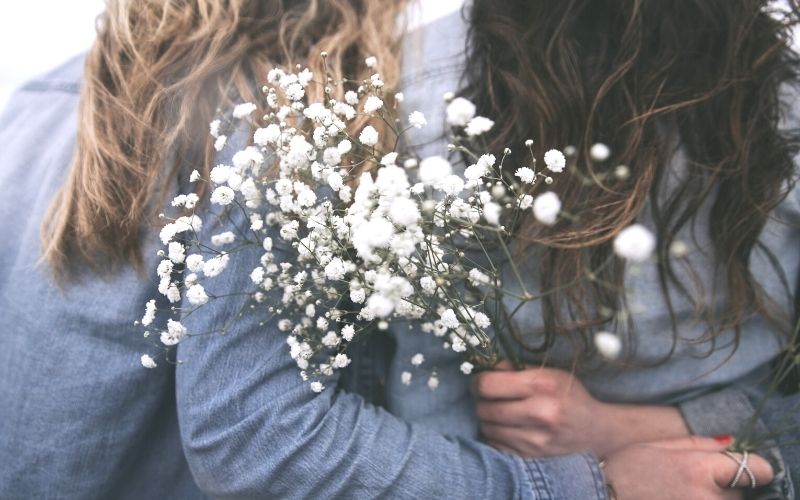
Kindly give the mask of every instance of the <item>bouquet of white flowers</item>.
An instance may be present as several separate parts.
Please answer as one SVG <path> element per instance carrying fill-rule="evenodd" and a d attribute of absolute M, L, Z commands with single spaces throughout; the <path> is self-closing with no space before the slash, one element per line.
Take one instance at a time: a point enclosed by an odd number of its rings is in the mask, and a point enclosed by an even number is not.
<path fill-rule="evenodd" d="M 523 214 L 529 210 L 542 225 L 554 225 L 562 208 L 558 196 L 544 187 L 567 168 L 569 154 L 553 149 L 543 156 L 544 168 L 538 168 L 530 139 L 524 144 L 531 153 L 526 165 L 511 167 L 507 148 L 500 159 L 481 150 L 481 137 L 495 125 L 491 119 L 476 115 L 475 105 L 461 97 L 447 96 L 446 121 L 452 133 L 447 153 L 423 158 L 399 147 L 406 131 L 427 126 L 425 115 L 415 110 L 403 121 L 394 118 L 385 101 L 402 102 L 402 95 L 385 89 L 379 73 L 364 81 L 334 81 L 329 75 L 320 83 L 308 69 L 293 73 L 273 68 L 263 89 L 267 113 L 259 120 L 252 116 L 259 107 L 253 103 L 238 104 L 224 123 L 220 118 L 209 125 L 217 151 L 226 147 L 227 135 L 243 126 L 254 131 L 251 143 L 233 155 L 231 165 L 216 165 L 205 180 L 196 170 L 190 177 L 195 186 L 206 182 L 212 208 L 221 210 L 211 216 L 230 220 L 231 211 L 240 211 L 249 225 L 213 235 L 209 246 L 196 237 L 205 222 L 195 211 L 201 197 L 197 193 L 179 194 L 171 204 L 187 212 L 169 220 L 159 235 L 166 248 L 158 271 L 160 292 L 173 304 L 184 299 L 193 309 L 171 308 L 172 317 L 154 345 L 163 355 L 189 335 L 180 318 L 214 300 L 226 299 L 206 292 L 208 283 L 220 275 L 243 248 L 254 246 L 264 249 L 259 263 L 248 269 L 252 289 L 236 291 L 252 299 L 244 313 L 277 320 L 279 330 L 286 333 L 289 353 L 313 391 L 323 391 L 325 377 L 350 364 L 346 346 L 367 332 L 385 330 L 395 318 L 417 321 L 423 331 L 442 338 L 443 347 L 465 355 L 461 370 L 468 375 L 475 366 L 491 366 L 498 361 L 515 311 L 504 311 L 503 298 L 512 295 L 520 304 L 538 299 L 527 291 L 509 250 L 510 239 Z M 645 229 L 636 225 L 622 232 L 615 243 L 617 253 L 635 261 L 645 260 L 654 248 L 654 237 Z M 619 351 L 619 339 L 610 333 L 597 336 L 598 349 L 611 357 Z M 353 133 L 349 124 L 357 117 L 368 117 L 393 136 L 381 143 L 377 127 L 368 124 Z M 146 328 L 153 323 L 157 307 L 155 299 L 148 302 L 141 324 Z M 306 90 L 309 85 L 324 85 L 322 102 L 310 102 Z M 513 276 L 522 294 L 503 287 L 502 277 Z M 591 155 L 601 160 L 610 153 L 604 145 L 595 145 Z M 269 290 L 281 290 L 280 304 L 266 300 Z M 145 353 L 141 364 L 154 368 L 157 358 Z M 331 97 L 338 85 L 343 102 Z M 425 353 L 417 354 L 411 364 L 421 363 Z M 381 144 L 394 144 L 393 150 L 380 150 Z M 428 386 L 437 386 L 434 374 Z"/>

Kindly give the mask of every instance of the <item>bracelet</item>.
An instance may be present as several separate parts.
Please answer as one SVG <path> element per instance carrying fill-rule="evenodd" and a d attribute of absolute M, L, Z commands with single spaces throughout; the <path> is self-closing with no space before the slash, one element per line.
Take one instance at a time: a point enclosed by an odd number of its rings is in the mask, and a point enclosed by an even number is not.
<path fill-rule="evenodd" d="M 608 482 L 606 482 L 606 486 L 607 494 L 609 500 L 618 500 L 618 497 L 616 491 L 612 485 Z M 606 460 L 600 460 L 598 465 L 601 469 L 605 469 L 606 464 Z"/>
<path fill-rule="evenodd" d="M 610 483 L 606 483 L 607 492 L 609 500 L 618 500 L 618 498 L 615 490 L 611 484 Z"/>

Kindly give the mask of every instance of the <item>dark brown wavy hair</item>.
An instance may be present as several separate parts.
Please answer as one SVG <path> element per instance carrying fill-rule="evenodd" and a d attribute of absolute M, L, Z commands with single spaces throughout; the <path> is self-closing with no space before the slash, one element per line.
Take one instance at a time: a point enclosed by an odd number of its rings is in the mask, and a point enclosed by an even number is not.
<path fill-rule="evenodd" d="M 471 25 L 466 93 L 476 102 L 481 113 L 498 119 L 490 144 L 495 152 L 535 137 L 538 158 L 546 148 L 575 145 L 575 175 L 563 176 L 552 186 L 573 218 L 561 220 L 553 229 L 527 221 L 518 230 L 519 251 L 537 252 L 537 274 L 543 289 L 555 289 L 575 281 L 581 282 L 542 299 L 543 341 L 535 345 L 527 335 L 519 340 L 531 351 L 546 351 L 558 335 L 574 331 L 590 353 L 590 333 L 613 322 L 608 312 L 623 310 L 623 263 L 613 258 L 611 240 L 648 207 L 657 228 L 660 287 L 675 326 L 672 301 L 666 291 L 672 286 L 694 302 L 699 317 L 707 319 L 711 353 L 718 332 L 735 328 L 738 346 L 741 325 L 752 313 L 764 314 L 782 333 L 790 329 L 783 298 L 768 297 L 751 273 L 748 262 L 754 251 L 770 252 L 759 244 L 759 236 L 771 212 L 784 198 L 793 181 L 799 134 L 777 128 L 784 105 L 778 92 L 798 79 L 799 58 L 790 48 L 790 33 L 798 18 L 797 1 L 789 13 L 772 11 L 763 0 L 567 0 L 532 2 L 528 0 L 475 0 L 470 13 Z M 669 249 L 678 231 L 691 223 L 705 201 L 712 204 L 709 227 L 713 258 L 725 289 L 710 293 L 726 299 L 728 309 L 716 314 L 714 304 L 704 304 L 697 287 L 678 279 Z M 687 158 L 687 171 L 680 184 L 664 197 L 665 170 L 679 140 Z M 598 141 L 609 145 L 613 155 L 607 162 L 589 162 L 589 147 Z M 629 167 L 629 176 L 608 175 L 616 164 Z M 595 280 L 582 279 L 588 270 L 595 270 Z M 673 351 L 681 332 L 674 331 Z"/>

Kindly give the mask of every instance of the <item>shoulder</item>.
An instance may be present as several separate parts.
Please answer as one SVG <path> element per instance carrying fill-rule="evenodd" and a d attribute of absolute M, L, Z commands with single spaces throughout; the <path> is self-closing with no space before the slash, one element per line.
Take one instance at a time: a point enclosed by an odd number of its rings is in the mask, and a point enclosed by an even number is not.
<path fill-rule="evenodd" d="M 0 115 L 0 140 L 5 144 L 16 144 L 24 141 L 27 136 L 35 136 L 38 129 L 40 137 L 45 137 L 58 129 L 74 116 L 77 110 L 83 72 L 84 55 L 80 55 L 44 74 L 28 81 L 12 93 Z"/>
<path fill-rule="evenodd" d="M 79 55 L 51 70 L 26 82 L 12 93 L 0 115 L 0 129 L 5 129 L 10 125 L 19 126 L 21 120 L 40 119 L 51 119 L 55 114 L 62 115 L 69 112 L 71 108 L 77 108 L 78 98 L 80 94 L 85 55 Z"/>
<path fill-rule="evenodd" d="M 85 54 L 76 56 L 57 67 L 44 74 L 34 78 L 23 84 L 17 92 L 21 93 L 30 92 L 58 92 L 69 93 L 77 95 L 80 93 L 81 82 L 83 74 Z"/>
<path fill-rule="evenodd" d="M 78 56 L 50 71 L 25 83 L 11 95 L 0 115 L 0 142 L 4 148 L 0 163 L 0 180 L 13 179 L 18 186 L 22 179 L 29 179 L 31 183 L 28 187 L 36 192 L 34 179 L 42 182 L 52 174 L 65 171 L 71 159 L 77 134 L 78 119 L 77 115 L 84 56 Z M 5 194 L 8 190 L 0 190 Z"/>

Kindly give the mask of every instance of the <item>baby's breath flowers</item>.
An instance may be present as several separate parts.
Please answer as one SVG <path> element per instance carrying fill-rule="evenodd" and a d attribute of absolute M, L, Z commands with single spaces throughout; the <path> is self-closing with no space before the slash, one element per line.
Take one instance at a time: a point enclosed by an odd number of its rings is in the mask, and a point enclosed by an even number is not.
<path fill-rule="evenodd" d="M 532 184 L 535 179 L 535 172 L 531 168 L 527 167 L 521 167 L 515 172 L 515 176 L 519 178 L 523 183 L 528 184 Z"/>
<path fill-rule="evenodd" d="M 418 111 L 413 111 L 409 116 L 409 124 L 415 128 L 422 128 L 426 126 L 427 122 L 426 118 L 423 113 Z"/>
<path fill-rule="evenodd" d="M 651 257 L 656 245 L 656 240 L 654 235 L 646 228 L 640 224 L 632 224 L 621 231 L 614 240 L 613 246 L 616 254 L 621 257 L 635 263 L 642 263 Z"/>
<path fill-rule="evenodd" d="M 547 168 L 551 171 L 555 173 L 562 173 L 566 165 L 566 158 L 562 152 L 554 149 L 551 149 L 545 153 L 544 157 L 544 161 Z"/>
<path fill-rule="evenodd" d="M 233 154 L 230 161 L 213 167 L 206 178 L 194 171 L 189 179 L 209 192 L 209 209 L 199 216 L 197 193 L 179 194 L 171 204 L 185 214 L 169 219 L 159 235 L 165 247 L 158 269 L 159 289 L 169 307 L 149 300 L 140 324 L 156 331 L 158 311 L 164 311 L 164 326 L 150 339 L 164 352 L 200 332 L 189 332 L 182 319 L 214 301 L 245 295 L 249 304 L 241 314 L 261 315 L 263 325 L 274 318 L 278 332 L 286 336 L 287 352 L 314 393 L 325 390 L 327 378 L 351 364 L 347 346 L 365 334 L 384 331 L 397 319 L 414 321 L 425 332 L 441 339 L 442 346 L 465 357 L 459 368 L 464 374 L 499 361 L 503 321 L 494 317 L 508 291 L 503 288 L 504 274 L 516 275 L 525 289 L 507 246 L 515 225 L 527 210 L 542 224 L 554 225 L 562 208 L 556 193 L 539 189 L 567 166 L 563 153 L 550 149 L 543 158 L 549 174 L 537 170 L 531 141 L 525 143 L 531 154 L 530 163 L 511 169 L 508 149 L 500 160 L 475 145 L 495 125 L 491 119 L 477 115 L 476 105 L 463 97 L 449 96 L 445 116 L 452 133 L 449 151 L 421 158 L 409 150 L 382 150 L 382 144 L 395 143 L 406 131 L 428 125 L 424 114 L 412 110 L 405 125 L 395 119 L 386 103 L 399 102 L 376 73 L 361 82 L 341 81 L 303 69 L 295 74 L 276 67 L 267 74 L 263 104 L 243 103 L 209 125 L 209 132 L 218 142 L 245 127 L 252 129 L 251 143 Z M 235 268 L 244 248 L 258 248 L 261 258 L 244 266 L 246 289 L 214 294 L 218 277 Z M 427 371 L 421 379 L 431 390 L 439 386 L 438 366 L 427 366 L 424 352 L 409 358 L 409 369 Z M 310 85 L 325 85 L 324 98 L 316 103 L 308 98 Z M 157 361 L 148 353 L 140 358 L 144 367 L 154 368 Z M 412 384 L 412 371 L 402 373 L 402 384 Z M 364 63 L 374 71 L 379 62 L 371 56 Z M 515 296 L 524 301 L 534 300 L 527 294 Z M 201 238 L 204 227 L 213 234 Z"/>
<path fill-rule="evenodd" d="M 619 338 L 616 334 L 604 331 L 599 331 L 594 336 L 594 344 L 599 353 L 605 358 L 610 360 L 614 360 L 618 358 L 622 348 L 622 344 Z"/>
<path fill-rule="evenodd" d="M 595 143 L 590 149 L 590 158 L 594 161 L 599 162 L 603 162 L 607 160 L 610 156 L 611 152 L 609 147 L 603 143 Z"/>
<path fill-rule="evenodd" d="M 473 103 L 462 97 L 456 97 L 450 101 L 446 109 L 446 118 L 448 125 L 455 127 L 466 127 L 475 116 L 476 108 Z"/>
<path fill-rule="evenodd" d="M 141 356 L 141 362 L 142 366 L 149 369 L 156 368 L 157 364 L 156 363 L 152 357 L 146 354 L 145 354 Z"/>
<path fill-rule="evenodd" d="M 546 192 L 536 197 L 533 203 L 533 212 L 536 219 L 543 224 L 550 226 L 554 225 L 557 221 L 557 217 L 561 210 L 561 202 L 557 195 L 553 192 Z"/>

